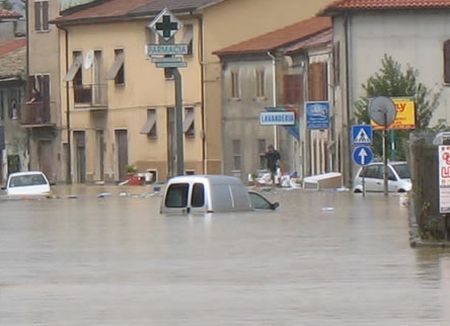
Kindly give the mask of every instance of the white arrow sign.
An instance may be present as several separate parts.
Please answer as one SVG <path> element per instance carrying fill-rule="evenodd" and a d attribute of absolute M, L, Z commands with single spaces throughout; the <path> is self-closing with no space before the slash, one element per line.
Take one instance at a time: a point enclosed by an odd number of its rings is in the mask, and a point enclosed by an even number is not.
<path fill-rule="evenodd" d="M 358 155 L 359 157 L 360 155 L 361 161 L 360 159 L 361 165 L 365 165 L 365 159 L 368 155 L 368 154 L 364 148 L 362 148 Z"/>

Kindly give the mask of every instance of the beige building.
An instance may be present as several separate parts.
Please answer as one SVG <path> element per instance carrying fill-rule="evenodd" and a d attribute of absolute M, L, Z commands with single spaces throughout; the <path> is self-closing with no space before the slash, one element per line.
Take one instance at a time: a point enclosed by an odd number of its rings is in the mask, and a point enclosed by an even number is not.
<path fill-rule="evenodd" d="M 125 2 L 121 0 L 110 0 L 84 5 L 81 9 L 64 12 L 55 22 L 62 31 L 60 40 L 61 90 L 62 116 L 68 115 L 69 119 L 62 119 L 63 130 L 67 128 L 72 132 L 63 135 L 63 142 L 68 143 L 70 148 L 72 177 L 75 182 L 96 181 L 122 181 L 125 177 L 127 166 L 135 164 L 140 172 L 153 171 L 156 179 L 163 180 L 174 174 L 173 161 L 174 156 L 173 141 L 176 135 L 173 127 L 175 99 L 173 78 L 167 70 L 155 67 L 145 52 L 145 45 L 156 42 L 155 33 L 147 26 L 165 6 L 182 22 L 183 28 L 175 34 L 175 43 L 189 43 L 191 52 L 183 57 L 188 67 L 179 69 L 182 76 L 183 120 L 185 172 L 200 173 L 219 173 L 223 171 L 222 148 L 221 85 L 221 68 L 219 59 L 213 52 L 224 47 L 270 31 L 314 14 L 330 1 L 283 0 L 283 6 L 270 0 L 228 0 L 164 1 L 154 2 L 145 0 Z"/>

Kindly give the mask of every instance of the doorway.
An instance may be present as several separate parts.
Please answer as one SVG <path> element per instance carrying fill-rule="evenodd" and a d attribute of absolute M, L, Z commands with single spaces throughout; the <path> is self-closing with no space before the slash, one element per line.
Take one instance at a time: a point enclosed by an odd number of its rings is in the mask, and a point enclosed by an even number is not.
<path fill-rule="evenodd" d="M 85 132 L 83 131 L 74 131 L 75 148 L 76 162 L 76 179 L 77 183 L 81 183 L 81 184 L 86 182 L 86 153 L 85 136 Z"/>
<path fill-rule="evenodd" d="M 104 131 L 102 130 L 97 130 L 96 133 L 96 158 L 95 162 L 96 166 L 95 167 L 95 180 L 98 181 L 103 181 L 104 179 L 104 148 L 105 150 L 104 141 Z"/>
<path fill-rule="evenodd" d="M 128 155 L 128 141 L 127 130 L 115 130 L 115 136 L 117 152 L 118 172 L 118 177 L 119 181 L 124 180 L 125 180 L 127 175 Z"/>
<path fill-rule="evenodd" d="M 50 140 L 39 140 L 38 145 L 38 152 L 39 168 L 47 177 L 52 183 L 53 181 L 53 154 L 52 141 Z"/>

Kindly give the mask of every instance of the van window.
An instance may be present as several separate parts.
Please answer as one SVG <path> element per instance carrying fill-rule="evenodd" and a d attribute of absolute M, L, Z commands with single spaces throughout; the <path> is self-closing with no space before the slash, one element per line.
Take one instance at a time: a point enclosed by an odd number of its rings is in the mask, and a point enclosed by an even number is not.
<path fill-rule="evenodd" d="M 181 207 L 186 207 L 187 205 L 187 200 L 189 185 L 188 183 L 181 183 L 177 184 L 174 184 L 170 185 L 167 194 L 165 202 L 165 206 L 168 207 L 178 208 Z"/>
<path fill-rule="evenodd" d="M 205 195 L 204 186 L 202 183 L 195 183 L 193 186 L 192 194 L 191 205 L 193 207 L 203 207 L 204 205 L 205 200 L 204 199 Z"/>

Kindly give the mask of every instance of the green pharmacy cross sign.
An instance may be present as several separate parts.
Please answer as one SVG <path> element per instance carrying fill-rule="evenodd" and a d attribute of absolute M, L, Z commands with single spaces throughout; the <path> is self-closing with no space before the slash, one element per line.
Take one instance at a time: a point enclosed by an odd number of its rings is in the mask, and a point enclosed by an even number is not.
<path fill-rule="evenodd" d="M 162 10 L 150 24 L 149 27 L 153 30 L 159 35 L 167 41 L 169 41 L 182 27 L 182 23 L 167 9 Z"/>

